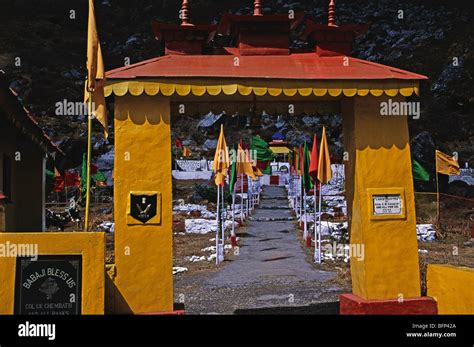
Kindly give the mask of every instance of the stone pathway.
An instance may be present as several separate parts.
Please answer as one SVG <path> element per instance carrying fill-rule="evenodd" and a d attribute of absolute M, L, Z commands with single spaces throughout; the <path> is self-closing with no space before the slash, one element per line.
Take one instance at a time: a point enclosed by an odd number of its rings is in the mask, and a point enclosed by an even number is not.
<path fill-rule="evenodd" d="M 283 187 L 265 186 L 260 202 L 260 205 L 249 219 L 245 228 L 240 228 L 239 255 L 232 258 L 220 271 L 205 275 L 199 274 L 187 277 L 177 281 L 175 292 L 184 294 L 187 313 L 253 313 L 326 313 L 316 311 L 311 305 L 337 300 L 339 288 L 325 282 L 334 276 L 333 273 L 317 270 L 309 263 L 297 237 L 296 224 L 287 203 L 286 191 Z M 326 311 L 333 314 L 334 308 L 328 306 Z"/>

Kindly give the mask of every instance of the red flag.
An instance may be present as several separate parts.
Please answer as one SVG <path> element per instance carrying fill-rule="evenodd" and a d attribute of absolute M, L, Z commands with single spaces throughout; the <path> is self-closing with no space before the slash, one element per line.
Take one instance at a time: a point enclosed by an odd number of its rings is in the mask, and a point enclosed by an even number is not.
<path fill-rule="evenodd" d="M 183 144 L 181 139 L 180 138 L 176 138 L 175 141 L 175 146 L 179 149 L 183 149 Z"/>
<path fill-rule="evenodd" d="M 67 187 L 79 187 L 80 185 L 80 177 L 79 175 L 75 173 L 71 173 L 67 171 L 65 171 L 65 183 Z"/>
<path fill-rule="evenodd" d="M 64 188 L 65 183 L 62 177 L 60 176 L 56 176 L 54 181 L 53 184 L 53 191 L 56 192 L 61 192 Z"/>
<path fill-rule="evenodd" d="M 98 169 L 99 168 L 95 165 L 91 163 L 90 168 L 90 173 L 91 175 L 95 175 L 97 173 Z"/>
<path fill-rule="evenodd" d="M 313 143 L 311 154 L 309 171 L 309 175 L 310 175 L 314 184 L 317 180 L 317 175 L 319 160 L 317 145 L 317 141 L 316 134 L 314 134 Z"/>

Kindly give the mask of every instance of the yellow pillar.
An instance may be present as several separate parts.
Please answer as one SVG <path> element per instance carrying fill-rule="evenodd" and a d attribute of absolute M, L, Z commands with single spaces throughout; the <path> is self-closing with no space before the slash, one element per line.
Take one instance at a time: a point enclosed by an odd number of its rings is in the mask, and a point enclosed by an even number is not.
<path fill-rule="evenodd" d="M 420 296 L 420 277 L 419 272 L 414 195 L 407 116 L 380 116 L 381 102 L 387 101 L 388 97 L 357 97 L 343 99 L 342 105 L 344 125 L 345 149 L 348 155 L 346 166 L 346 191 L 348 203 L 351 247 L 358 245 L 364 246 L 364 258 L 360 262 L 356 257 L 351 258 L 352 293 L 367 300 L 378 299 L 400 299 Z M 380 204 L 378 212 L 374 210 L 374 202 L 385 195 L 399 196 L 402 203 L 400 215 L 380 213 Z M 404 101 L 403 97 L 395 97 L 391 101 Z"/>
<path fill-rule="evenodd" d="M 171 151 L 170 102 L 168 98 L 156 96 L 133 96 L 127 95 L 115 98 L 115 154 L 114 177 L 115 257 L 115 269 L 108 271 L 113 287 L 113 302 L 108 302 L 108 310 L 117 313 L 137 313 L 173 311 L 172 240 L 172 196 Z M 144 223 L 130 216 L 131 205 L 137 205 L 130 198 L 131 193 L 157 195 L 156 215 Z"/>

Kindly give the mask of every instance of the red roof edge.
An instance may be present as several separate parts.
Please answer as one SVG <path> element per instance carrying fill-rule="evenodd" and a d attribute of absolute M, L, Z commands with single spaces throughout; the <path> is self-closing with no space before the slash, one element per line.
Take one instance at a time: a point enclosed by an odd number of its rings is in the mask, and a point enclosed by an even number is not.
<path fill-rule="evenodd" d="M 401 69 L 387 65 L 382 64 L 357 58 L 352 57 L 350 58 L 358 61 L 362 64 L 367 64 L 387 69 L 388 68 L 393 71 L 403 74 L 407 74 L 408 73 L 417 78 L 415 79 L 425 80 L 429 79 L 429 77 L 409 71 Z"/>
<path fill-rule="evenodd" d="M 6 78 L 2 76 L 0 79 L 0 89 L 4 91 L 3 104 L 0 104 L 0 108 L 6 108 L 7 110 L 6 114 L 13 114 L 15 118 L 15 121 L 11 121 L 16 128 L 25 133 L 26 132 L 38 141 L 45 149 L 45 150 L 53 153 L 55 152 L 64 155 L 64 152 L 51 140 L 40 126 L 34 116 L 26 107 L 21 104 L 17 98 L 18 94 L 16 91 L 9 87 Z M 25 127 L 18 126 L 16 121 L 22 123 Z"/>

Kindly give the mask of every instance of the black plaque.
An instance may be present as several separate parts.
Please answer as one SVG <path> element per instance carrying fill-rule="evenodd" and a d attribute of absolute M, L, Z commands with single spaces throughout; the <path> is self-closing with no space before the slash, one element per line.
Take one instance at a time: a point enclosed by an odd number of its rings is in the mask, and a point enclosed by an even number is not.
<path fill-rule="evenodd" d="M 139 195 L 131 194 L 130 199 L 130 215 L 137 220 L 145 223 L 157 215 L 157 194 L 149 195 Z"/>
<path fill-rule="evenodd" d="M 31 260 L 31 258 L 24 258 L 18 257 L 16 265 L 15 294 L 15 314 L 38 315 L 81 315 L 82 272 L 82 255 L 40 255 L 37 260 Z"/>

